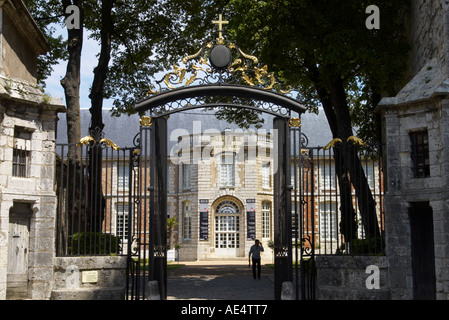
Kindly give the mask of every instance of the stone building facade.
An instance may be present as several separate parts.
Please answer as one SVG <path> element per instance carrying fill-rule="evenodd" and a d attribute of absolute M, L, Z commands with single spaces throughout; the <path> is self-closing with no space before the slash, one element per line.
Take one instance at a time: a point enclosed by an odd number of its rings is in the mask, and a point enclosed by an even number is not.
<path fill-rule="evenodd" d="M 386 164 L 386 193 L 385 198 L 387 255 L 389 259 L 389 274 L 391 295 L 392 299 L 449 299 L 449 218 L 448 214 L 449 202 L 448 190 L 449 186 L 449 71 L 449 7 L 446 1 L 420 1 L 411 1 L 411 13 L 409 29 L 409 37 L 412 48 L 410 57 L 408 82 L 396 97 L 384 98 L 376 109 L 382 113 Z"/>
<path fill-rule="evenodd" d="M 36 83 L 37 55 L 44 54 L 50 49 L 48 44 L 21 1 L 0 1 L 0 174 L 0 299 L 28 298 L 35 299 L 46 299 L 50 296 L 53 271 L 56 196 L 54 190 L 54 173 L 57 113 L 66 110 L 59 99 L 54 99 L 44 94 Z"/>
<path fill-rule="evenodd" d="M 169 168 L 169 180 L 174 182 L 169 184 L 168 201 L 169 212 L 178 217 L 177 239 L 180 244 L 179 258 L 183 260 L 197 260 L 247 257 L 249 250 L 255 239 L 261 240 L 266 249 L 263 257 L 265 261 L 272 261 L 272 252 L 267 243 L 273 239 L 273 185 L 272 176 L 275 165 L 272 154 L 273 142 L 269 133 L 264 130 L 245 133 L 241 130 L 183 136 L 178 145 L 172 149 L 172 162 Z M 178 159 L 176 155 L 181 151 Z"/>

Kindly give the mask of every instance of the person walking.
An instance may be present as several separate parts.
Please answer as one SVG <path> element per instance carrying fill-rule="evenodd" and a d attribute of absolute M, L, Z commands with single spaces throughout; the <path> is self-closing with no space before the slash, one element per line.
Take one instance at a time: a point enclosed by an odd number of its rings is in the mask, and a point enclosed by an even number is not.
<path fill-rule="evenodd" d="M 256 279 L 256 265 L 257 267 L 257 277 L 260 281 L 261 267 L 261 259 L 260 252 L 264 252 L 264 249 L 261 242 L 260 241 L 256 239 L 255 244 L 251 246 L 249 253 L 249 265 L 251 262 L 251 255 L 252 257 L 252 264 L 253 278 Z"/>

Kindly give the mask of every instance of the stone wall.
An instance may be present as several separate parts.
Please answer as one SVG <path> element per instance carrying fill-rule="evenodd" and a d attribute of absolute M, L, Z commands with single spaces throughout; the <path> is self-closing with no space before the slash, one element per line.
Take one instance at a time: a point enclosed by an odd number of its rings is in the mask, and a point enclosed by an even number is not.
<path fill-rule="evenodd" d="M 8 244 L 11 237 L 9 233 L 11 210 L 16 204 L 27 204 L 32 211 L 29 217 L 29 245 L 26 249 L 27 259 L 28 298 L 35 299 L 48 299 L 51 291 L 51 283 L 53 267 L 56 209 L 57 201 L 54 189 L 55 135 L 56 116 L 54 112 L 35 108 L 33 105 L 24 105 L 17 107 L 2 101 L 0 105 L 1 120 L 0 125 L 1 141 L 0 160 L 0 299 L 5 299 L 7 290 Z M 15 139 L 15 130 L 17 126 L 24 128 L 30 132 L 30 138 L 27 142 L 27 149 L 30 153 L 29 175 L 25 177 L 16 177 L 12 175 L 13 167 L 12 162 Z"/>
<path fill-rule="evenodd" d="M 447 2 L 440 0 L 431 1 L 421 0 L 413 0 L 411 3 L 410 20 L 408 28 L 411 48 L 409 67 L 409 79 L 413 77 L 430 59 L 437 58 L 445 74 L 449 76 L 449 71 L 448 46 L 447 39 L 449 39 L 449 11 Z"/>
<path fill-rule="evenodd" d="M 92 256 L 90 257 L 58 257 L 54 259 L 54 273 L 53 288 L 51 298 L 53 300 L 123 300 L 125 297 L 127 256 Z"/>
<path fill-rule="evenodd" d="M 321 256 L 316 256 L 317 278 L 317 289 L 316 296 L 318 300 L 383 300 L 390 299 L 388 265 L 388 259 L 384 256 L 338 256 L 325 255 Z M 373 273 L 366 268 L 370 266 L 375 266 L 379 268 L 379 288 L 368 289 L 366 284 L 367 280 Z"/>
<path fill-rule="evenodd" d="M 429 99 L 419 103 L 415 102 L 402 106 L 388 107 L 384 112 L 384 121 L 386 136 L 386 154 L 388 162 L 387 179 L 387 192 L 384 201 L 387 251 L 390 261 L 391 290 L 393 299 L 413 299 L 413 279 L 411 249 L 411 234 L 409 212 L 409 207 L 415 202 L 428 202 L 433 212 L 436 284 L 436 299 L 446 299 L 449 295 L 449 275 L 446 271 L 449 264 L 449 218 L 446 211 L 449 206 L 449 195 L 446 190 L 449 185 L 449 134 L 447 130 L 449 123 L 449 100 Z M 409 132 L 423 128 L 427 129 L 429 138 L 429 156 L 430 176 L 422 178 L 413 178 Z"/>

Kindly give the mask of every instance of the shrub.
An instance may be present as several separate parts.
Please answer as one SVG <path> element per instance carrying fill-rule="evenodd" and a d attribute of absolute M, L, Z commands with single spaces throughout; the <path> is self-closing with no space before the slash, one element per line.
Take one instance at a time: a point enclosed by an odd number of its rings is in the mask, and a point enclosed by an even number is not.
<path fill-rule="evenodd" d="M 120 252 L 121 248 L 121 242 L 119 238 L 114 235 L 110 233 L 92 232 L 80 232 L 72 235 L 72 245 L 69 249 L 69 252 L 74 255 L 101 255 L 116 254 Z"/>
<path fill-rule="evenodd" d="M 384 255 L 384 250 L 382 238 L 378 237 L 379 238 L 356 239 L 352 239 L 350 247 L 349 254 L 354 255 Z M 342 244 L 340 248 L 338 248 L 336 254 L 346 254 L 346 244 Z"/>

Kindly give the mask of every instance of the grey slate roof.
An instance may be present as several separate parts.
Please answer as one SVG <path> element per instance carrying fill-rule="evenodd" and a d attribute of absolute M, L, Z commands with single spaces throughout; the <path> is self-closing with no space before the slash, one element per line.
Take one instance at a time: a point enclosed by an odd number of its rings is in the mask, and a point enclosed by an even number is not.
<path fill-rule="evenodd" d="M 438 95 L 447 95 L 449 92 L 449 80 L 445 75 L 436 58 L 434 58 L 427 63 L 413 78 L 412 80 L 405 85 L 395 97 L 386 97 L 382 99 L 378 105 L 377 109 L 380 110 L 383 108 L 395 105 L 403 105 L 417 102 L 424 101 Z"/>
<path fill-rule="evenodd" d="M 204 112 L 200 110 L 192 110 L 194 111 L 176 113 L 171 115 L 168 121 L 168 138 L 170 139 L 171 132 L 176 129 L 185 129 L 189 133 L 194 133 L 193 126 L 201 126 L 201 133 L 208 129 L 217 129 L 221 132 L 228 128 L 233 130 L 238 128 L 237 125 L 228 123 L 224 121 L 217 120 L 212 111 Z M 131 116 L 123 115 L 119 117 L 113 117 L 108 110 L 104 110 L 103 115 L 104 129 L 105 137 L 111 140 L 121 147 L 129 147 L 133 146 L 133 140 L 135 136 L 139 131 L 139 117 L 137 114 Z M 318 115 L 307 112 L 301 116 L 302 120 L 302 132 L 306 134 L 309 140 L 309 147 L 324 146 L 333 138 L 329 128 L 325 115 L 322 111 Z M 67 143 L 66 124 L 66 114 L 59 114 L 57 143 Z M 81 137 L 88 136 L 88 129 L 90 121 L 90 113 L 88 109 L 81 109 Z M 270 130 L 273 126 L 273 116 L 263 113 L 264 122 L 263 129 Z M 177 140 L 170 143 L 175 144 Z"/>

